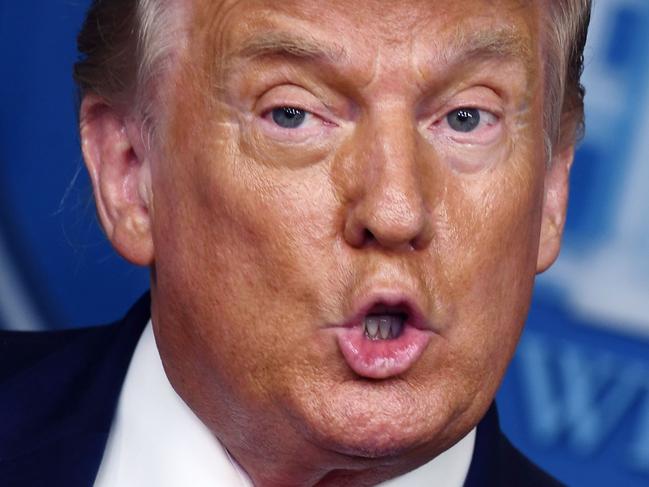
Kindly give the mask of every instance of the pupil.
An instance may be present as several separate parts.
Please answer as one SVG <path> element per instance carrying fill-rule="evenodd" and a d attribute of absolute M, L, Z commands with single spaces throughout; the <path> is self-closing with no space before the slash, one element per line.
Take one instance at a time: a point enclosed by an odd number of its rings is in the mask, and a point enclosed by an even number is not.
<path fill-rule="evenodd" d="M 470 108 L 462 108 L 451 112 L 448 116 L 448 124 L 455 130 L 461 132 L 469 132 L 475 129 L 480 122 L 480 113 L 478 109 Z"/>
<path fill-rule="evenodd" d="M 306 115 L 306 111 L 291 107 L 281 107 L 272 110 L 272 117 L 274 122 L 281 127 L 286 128 L 295 128 L 299 126 L 304 122 Z"/>

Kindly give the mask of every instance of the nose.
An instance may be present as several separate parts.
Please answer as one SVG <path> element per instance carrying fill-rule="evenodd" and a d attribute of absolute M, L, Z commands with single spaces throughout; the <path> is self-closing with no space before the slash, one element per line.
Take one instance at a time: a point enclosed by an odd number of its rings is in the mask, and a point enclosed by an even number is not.
<path fill-rule="evenodd" d="M 349 163 L 353 168 L 352 174 L 348 174 L 347 203 L 344 226 L 344 238 L 349 245 L 356 248 L 376 246 L 385 250 L 398 251 L 420 250 L 426 248 L 432 239 L 433 232 L 431 218 L 426 204 L 424 168 L 417 146 L 422 142 L 416 128 L 411 121 L 411 117 L 400 110 L 383 111 L 381 117 L 370 123 L 364 134 L 357 134 L 354 153 Z"/>

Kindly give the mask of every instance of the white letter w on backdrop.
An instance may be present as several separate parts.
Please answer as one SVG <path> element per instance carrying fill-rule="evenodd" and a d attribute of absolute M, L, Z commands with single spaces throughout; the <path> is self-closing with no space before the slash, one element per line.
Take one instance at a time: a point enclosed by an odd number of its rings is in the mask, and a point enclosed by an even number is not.
<path fill-rule="evenodd" d="M 522 341 L 517 354 L 517 362 L 525 398 L 530 412 L 530 426 L 535 441 L 548 445 L 564 439 L 578 454 L 589 455 L 594 453 L 610 433 L 614 431 L 646 388 L 648 369 L 639 363 L 622 364 L 609 355 L 586 353 L 584 349 L 572 343 L 551 344 L 538 334 L 528 333 Z"/>

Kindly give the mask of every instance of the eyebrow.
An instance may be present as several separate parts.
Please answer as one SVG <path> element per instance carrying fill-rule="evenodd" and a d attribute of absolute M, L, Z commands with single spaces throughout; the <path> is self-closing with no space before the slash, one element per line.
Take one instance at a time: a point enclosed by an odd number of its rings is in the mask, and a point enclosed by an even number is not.
<path fill-rule="evenodd" d="M 532 63 L 533 53 L 529 41 L 523 37 L 512 27 L 502 27 L 498 29 L 482 29 L 467 33 L 459 28 L 453 36 L 451 42 L 441 50 L 441 59 L 446 64 L 459 64 L 478 59 L 500 59 L 521 61 L 526 65 Z"/>
<path fill-rule="evenodd" d="M 334 64 L 345 57 L 346 52 L 343 46 L 333 43 L 326 45 L 314 38 L 283 32 L 265 32 L 267 33 L 256 34 L 242 42 L 233 54 L 233 58 L 254 59 L 268 57 L 284 57 L 307 60 L 322 61 Z"/>

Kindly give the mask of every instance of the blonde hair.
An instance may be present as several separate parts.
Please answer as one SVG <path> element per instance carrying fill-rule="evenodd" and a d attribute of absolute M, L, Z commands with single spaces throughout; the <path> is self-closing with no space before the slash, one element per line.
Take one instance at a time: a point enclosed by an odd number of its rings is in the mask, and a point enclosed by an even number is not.
<path fill-rule="evenodd" d="M 93 0 L 78 38 L 79 61 L 74 65 L 74 77 L 82 97 L 89 93 L 97 94 L 110 103 L 134 108 L 146 121 L 152 116 L 151 110 L 157 88 L 156 83 L 162 76 L 173 58 L 175 39 L 171 32 L 179 27 L 179 10 L 174 0 Z M 546 103 L 544 119 L 548 157 L 552 154 L 552 147 L 573 143 L 583 135 L 584 119 L 584 89 L 580 81 L 583 68 L 583 54 L 590 17 L 592 0 L 546 0 L 543 7 L 547 13 L 544 17 L 544 28 L 547 40 L 544 47 L 546 79 Z"/>

